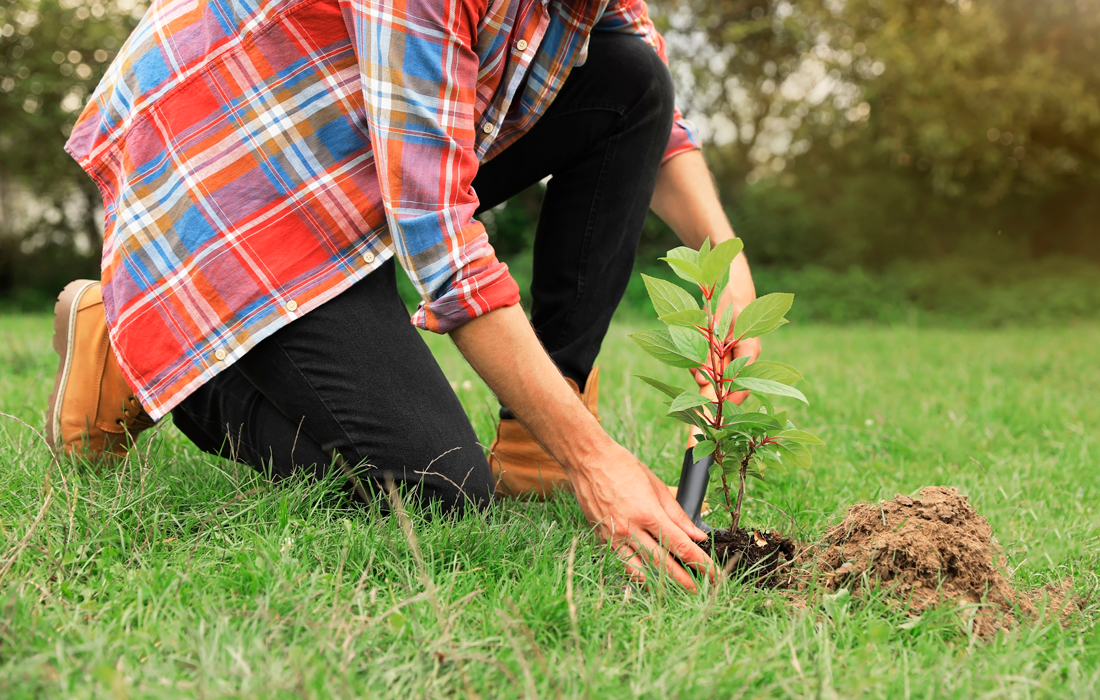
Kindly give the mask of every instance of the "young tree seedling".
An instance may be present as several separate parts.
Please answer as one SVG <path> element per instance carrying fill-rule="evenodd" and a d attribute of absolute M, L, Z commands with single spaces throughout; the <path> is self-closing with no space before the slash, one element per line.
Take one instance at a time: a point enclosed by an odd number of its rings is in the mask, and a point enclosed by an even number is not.
<path fill-rule="evenodd" d="M 793 302 L 793 295 L 776 293 L 762 296 L 743 308 L 734 323 L 732 306 L 728 306 L 717 316 L 717 302 L 729 280 L 730 265 L 743 248 L 741 239 L 731 239 L 712 248 L 708 238 L 698 252 L 684 246 L 669 251 L 664 260 L 677 276 L 699 287 L 702 304 L 680 286 L 664 280 L 642 275 L 654 307 L 667 329 L 646 331 L 630 335 L 644 350 L 669 366 L 697 370 L 714 389 L 715 401 L 693 389 L 685 390 L 646 376 L 638 377 L 670 398 L 668 414 L 698 429 L 692 459 L 696 462 L 711 455 L 721 483 L 716 496 L 731 516 L 731 532 L 739 528 L 747 476 L 762 479 L 767 468 L 810 467 L 813 461 L 810 446 L 824 444 L 818 437 L 796 428 L 784 411 L 776 411 L 770 396 L 790 397 L 809 404 L 802 392 L 792 386 L 804 377 L 794 367 L 780 362 L 761 360 L 748 364 L 748 357 L 728 358 L 738 341 L 769 334 L 788 322 L 785 317 Z M 733 401 L 734 393 L 747 390 L 759 405 L 757 410 L 747 411 Z M 731 494 L 731 480 L 736 474 L 738 486 L 735 499 Z"/>

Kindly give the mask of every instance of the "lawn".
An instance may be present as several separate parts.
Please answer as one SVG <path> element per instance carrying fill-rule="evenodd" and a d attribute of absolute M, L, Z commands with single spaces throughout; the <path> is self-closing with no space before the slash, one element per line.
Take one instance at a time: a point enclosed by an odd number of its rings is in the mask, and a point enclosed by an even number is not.
<path fill-rule="evenodd" d="M 396 519 L 382 519 L 339 500 L 332 484 L 265 484 L 242 465 L 203 456 L 166 422 L 124 467 L 100 472 L 68 463 L 53 466 L 36 433 L 10 418 L 0 418 L 0 697 L 509 697 L 1084 698 L 1100 696 L 1100 644 L 1095 597 L 1066 625 L 1030 621 L 988 642 L 969 636 L 957 610 L 941 609 L 912 620 L 901 606 L 879 596 L 825 609 L 820 598 L 757 591 L 733 581 L 692 596 L 660 582 L 646 590 L 624 585 L 622 567 L 586 532 L 578 509 L 567 499 L 536 505 L 503 504 L 456 521 L 413 514 L 417 558 Z M 990 521 L 1022 588 L 1069 580 L 1083 597 L 1094 591 L 1099 550 L 1100 324 L 1057 329 L 947 330 L 915 328 L 795 326 L 768 337 L 765 352 L 802 369 L 810 408 L 790 405 L 796 423 L 826 439 L 812 472 L 781 475 L 750 485 L 750 495 L 766 499 L 794 517 L 798 539 L 813 541 L 853 503 L 940 484 L 957 486 Z M 669 482 L 676 482 L 684 426 L 663 419 L 658 394 L 630 377 L 639 371 L 687 385 L 688 380 L 645 356 L 626 337 L 634 322 L 616 322 L 601 356 L 601 408 L 606 429 Z M 0 409 L 40 429 L 55 366 L 47 316 L 0 318 Z M 496 403 L 446 338 L 427 338 L 486 443 L 491 440 Z M 790 530 L 784 516 L 750 501 L 748 522 Z"/>

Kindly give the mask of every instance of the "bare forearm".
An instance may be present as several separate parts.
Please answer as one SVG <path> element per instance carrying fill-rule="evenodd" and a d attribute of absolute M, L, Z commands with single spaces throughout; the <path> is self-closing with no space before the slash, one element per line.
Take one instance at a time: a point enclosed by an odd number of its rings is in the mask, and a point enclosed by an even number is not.
<path fill-rule="evenodd" d="M 722 207 L 705 161 L 700 151 L 688 151 L 672 158 L 661 166 L 651 205 L 652 210 L 672 228 L 685 245 L 697 249 L 710 236 L 713 245 L 729 239 L 735 235 Z"/>
<path fill-rule="evenodd" d="M 706 239 L 710 238 L 712 246 L 732 238 L 735 234 L 723 209 L 704 158 L 699 151 L 690 151 L 674 157 L 662 165 L 651 205 L 652 210 L 667 223 L 687 246 L 698 249 Z M 747 259 L 742 252 L 731 263 L 729 282 L 718 300 L 716 312 L 720 313 L 732 305 L 735 319 L 746 306 L 756 299 L 756 291 Z M 760 340 L 753 337 L 735 345 L 732 351 L 732 357 L 748 356 L 752 362 L 761 354 Z M 698 371 L 693 373 L 704 394 L 714 399 L 714 392 L 708 381 Z M 747 397 L 747 391 L 734 394 L 734 401 L 740 405 Z M 688 441 L 689 448 L 696 443 L 693 434 Z"/>
<path fill-rule="evenodd" d="M 706 239 L 710 238 L 712 246 L 734 237 L 734 232 L 723 209 L 704 158 L 700 151 L 689 151 L 676 156 L 662 165 L 651 205 L 654 212 L 669 225 L 686 246 L 698 249 Z M 740 254 L 731 265 L 730 283 L 719 307 L 732 303 L 736 312 L 756 298 L 755 289 L 746 256 Z"/>
<path fill-rule="evenodd" d="M 511 306 L 498 309 L 473 320 L 451 333 L 451 337 L 466 359 L 500 399 L 563 466 L 568 473 L 584 467 L 590 457 L 608 446 L 610 439 L 567 384 L 539 342 L 520 306 Z"/>

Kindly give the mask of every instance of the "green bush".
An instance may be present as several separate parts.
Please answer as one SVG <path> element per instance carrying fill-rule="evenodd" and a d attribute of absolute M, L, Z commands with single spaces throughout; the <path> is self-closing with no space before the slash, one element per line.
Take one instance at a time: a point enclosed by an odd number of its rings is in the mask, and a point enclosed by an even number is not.
<path fill-rule="evenodd" d="M 976 325 L 986 327 L 1013 325 L 1042 325 L 1100 318 L 1100 265 L 1063 258 L 1050 258 L 1007 265 L 981 260 L 954 258 L 936 262 L 896 264 L 880 272 L 851 267 L 841 272 L 811 265 L 798 269 L 755 267 L 754 277 L 759 295 L 782 290 L 795 293 L 798 301 L 790 315 L 791 320 L 828 323 L 874 322 L 887 324 L 919 322 L 940 325 Z M 646 315 L 653 313 L 641 276 L 635 274 L 627 291 L 620 313 Z M 671 274 L 655 266 L 640 271 L 670 280 Z"/>

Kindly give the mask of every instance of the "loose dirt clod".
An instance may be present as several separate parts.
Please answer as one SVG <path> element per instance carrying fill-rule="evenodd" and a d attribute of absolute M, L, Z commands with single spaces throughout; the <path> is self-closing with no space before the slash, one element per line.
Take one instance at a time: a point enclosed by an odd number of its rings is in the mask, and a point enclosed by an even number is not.
<path fill-rule="evenodd" d="M 974 632 L 983 635 L 992 634 L 1005 623 L 1012 624 L 1016 609 L 1030 616 L 1036 610 L 1030 596 L 1018 594 L 1004 574 L 1007 559 L 993 537 L 991 527 L 954 488 L 931 486 L 921 490 L 918 498 L 897 495 L 894 500 L 877 503 L 861 503 L 852 507 L 843 521 L 826 532 L 826 548 L 820 559 L 824 571 L 829 572 L 828 586 L 832 588 L 846 587 L 858 592 L 866 572 L 871 587 L 887 586 L 893 595 L 909 602 L 913 615 L 948 600 L 958 603 L 985 604 L 974 618 Z"/>
<path fill-rule="evenodd" d="M 730 573 L 735 576 L 745 573 L 760 587 L 768 588 L 783 585 L 782 577 L 778 575 L 780 567 L 794 560 L 795 544 L 780 533 L 740 528 L 736 531 L 722 530 L 713 531 L 703 547 L 711 551 L 716 562 L 723 566 L 728 564 Z"/>

